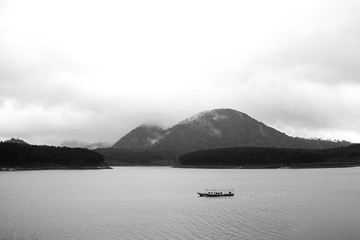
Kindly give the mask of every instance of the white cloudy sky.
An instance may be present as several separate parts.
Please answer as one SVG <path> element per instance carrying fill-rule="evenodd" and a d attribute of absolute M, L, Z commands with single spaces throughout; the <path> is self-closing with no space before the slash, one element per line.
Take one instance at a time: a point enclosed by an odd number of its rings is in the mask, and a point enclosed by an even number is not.
<path fill-rule="evenodd" d="M 292 1 L 288 0 L 218 1 L 207 0 L 203 1 L 152 1 L 26 0 L 0 0 L 0 140 L 18 137 L 35 144 L 48 144 L 57 145 L 66 140 L 77 140 L 91 142 L 104 141 L 113 142 L 138 125 L 145 122 L 160 122 L 168 126 L 201 111 L 217 108 L 234 108 L 290 135 L 297 136 L 347 140 L 360 143 L 360 0 L 312 0 Z"/>

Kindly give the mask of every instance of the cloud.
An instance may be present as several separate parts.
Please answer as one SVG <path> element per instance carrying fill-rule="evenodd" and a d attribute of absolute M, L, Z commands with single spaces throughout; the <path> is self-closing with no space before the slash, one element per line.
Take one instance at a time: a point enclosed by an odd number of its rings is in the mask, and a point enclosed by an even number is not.
<path fill-rule="evenodd" d="M 2 100 L 0 107 L 1 120 L 0 121 L 0 131 L 3 137 L 19 136 L 37 142 L 43 137 L 46 138 L 56 138 L 70 133 L 79 131 L 82 127 L 80 123 L 84 126 L 86 126 L 91 116 L 88 112 L 73 111 L 69 106 L 56 107 L 46 108 L 40 105 L 31 104 L 25 105 L 21 105 L 15 101 L 7 100 Z"/>
<path fill-rule="evenodd" d="M 165 1 L 100 2 L 94 1 L 70 1 L 52 2 L 40 0 L 31 1 L 13 0 L 2 2 L 0 18 L 0 94 L 1 138 L 23 136 L 40 143 L 60 144 L 63 140 L 102 141 L 115 141 L 136 126 L 145 122 L 159 122 L 168 126 L 199 112 L 216 108 L 234 108 L 292 135 L 348 139 L 360 142 L 360 125 L 355 121 L 360 115 L 356 107 L 360 104 L 359 90 L 360 76 L 360 31 L 359 2 L 350 0 L 342 1 L 253 1 L 249 2 L 229 1 L 225 3 L 214 1 L 184 1 L 177 3 Z"/>

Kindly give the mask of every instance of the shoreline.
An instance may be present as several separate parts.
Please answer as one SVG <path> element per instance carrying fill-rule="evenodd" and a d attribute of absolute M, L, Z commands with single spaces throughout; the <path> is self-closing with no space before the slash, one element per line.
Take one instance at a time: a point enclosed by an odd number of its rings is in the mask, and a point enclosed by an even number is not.
<path fill-rule="evenodd" d="M 347 163 L 331 163 L 309 164 L 304 164 L 282 165 L 277 164 L 271 165 L 273 164 L 267 165 L 176 165 L 172 167 L 174 168 L 192 168 L 213 169 L 306 169 L 327 168 L 344 168 L 359 167 L 360 163 L 356 162 L 351 162 Z"/>
<path fill-rule="evenodd" d="M 74 167 L 58 166 L 54 166 L 52 167 L 0 167 L 0 171 L 23 171 L 42 170 L 95 170 L 112 169 L 112 167 L 108 166 L 94 166 L 78 167 Z"/>
<path fill-rule="evenodd" d="M 351 162 L 347 163 L 331 163 L 309 164 L 304 164 L 282 165 L 278 164 L 258 165 L 165 165 L 123 165 L 101 166 L 97 166 L 75 167 L 59 166 L 47 167 L 0 167 L 0 171 L 21 171 L 44 170 L 94 170 L 113 169 L 113 167 L 160 167 L 181 168 L 204 169 L 305 169 L 328 168 L 343 168 L 360 167 L 360 163 L 356 162 Z"/>

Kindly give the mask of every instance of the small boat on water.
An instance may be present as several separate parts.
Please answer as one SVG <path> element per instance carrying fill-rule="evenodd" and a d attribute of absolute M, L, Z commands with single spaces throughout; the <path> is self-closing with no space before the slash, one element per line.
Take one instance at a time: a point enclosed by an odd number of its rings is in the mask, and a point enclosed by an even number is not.
<path fill-rule="evenodd" d="M 199 197 L 217 197 L 230 196 L 234 196 L 234 191 L 231 189 L 227 190 L 206 190 L 203 192 L 198 192 Z"/>

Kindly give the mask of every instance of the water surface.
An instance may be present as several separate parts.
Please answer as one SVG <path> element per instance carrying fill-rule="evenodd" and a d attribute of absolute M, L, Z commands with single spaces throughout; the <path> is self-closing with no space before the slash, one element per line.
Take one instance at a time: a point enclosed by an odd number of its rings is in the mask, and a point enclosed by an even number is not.
<path fill-rule="evenodd" d="M 262 170 L 246 169 L 182 169 L 163 167 L 120 167 L 110 170 L 54 170 L 7 172 L 0 172 L 0 239 L 225 239 L 360 239 L 360 168 L 318 169 L 266 169 Z M 205 188 L 235 188 L 235 196 L 219 198 L 199 198 L 195 193 Z"/>

